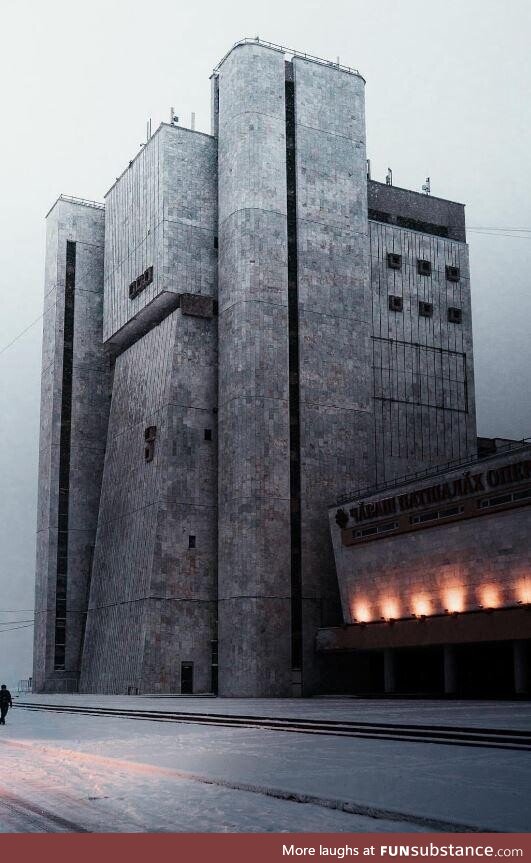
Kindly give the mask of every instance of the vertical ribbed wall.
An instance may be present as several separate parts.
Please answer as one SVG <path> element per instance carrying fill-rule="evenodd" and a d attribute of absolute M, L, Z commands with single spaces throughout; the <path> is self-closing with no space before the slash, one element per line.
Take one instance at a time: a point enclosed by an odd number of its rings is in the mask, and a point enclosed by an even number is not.
<path fill-rule="evenodd" d="M 216 443 L 214 407 L 216 395 L 216 320 L 184 316 L 178 309 L 121 355 L 116 360 L 111 411 L 81 681 L 81 691 L 119 692 L 179 692 L 181 662 L 194 662 L 194 692 L 211 691 L 212 642 L 215 638 L 217 525 L 216 502 Z M 145 459 L 145 429 L 155 427 L 154 456 L 150 462 Z M 204 429 L 211 429 L 212 440 L 205 440 Z M 195 548 L 189 548 L 189 536 L 195 536 Z"/>
<path fill-rule="evenodd" d="M 290 475 L 289 454 L 288 329 L 286 195 L 285 74 L 283 54 L 259 46 L 247 45 L 236 48 L 223 63 L 219 73 L 219 355 L 219 585 L 220 695 L 251 696 L 291 695 Z"/>
<path fill-rule="evenodd" d="M 102 345 L 104 209 L 60 199 L 48 214 L 43 334 L 36 582 L 34 669 L 34 687 L 36 691 L 73 691 L 77 688 L 104 456 L 109 403 L 108 365 Z"/>
<path fill-rule="evenodd" d="M 177 692 L 181 685 L 181 662 L 194 664 L 194 692 L 208 692 L 212 688 L 216 632 L 217 500 L 217 320 L 176 310 L 120 354 L 115 361 L 112 401 L 81 682 L 82 691 L 121 692 Z M 209 136 L 176 127 L 162 126 L 106 198 L 112 210 L 107 228 L 106 267 L 106 335 L 131 322 L 160 291 L 217 296 L 217 220 L 216 141 Z M 127 282 L 146 266 L 154 266 L 153 283 L 131 301 Z M 154 459 L 145 460 L 145 429 L 155 428 Z"/>
<path fill-rule="evenodd" d="M 314 646 L 315 631 L 320 626 L 341 621 L 336 572 L 326 519 L 327 503 L 357 484 L 363 484 L 372 477 L 373 456 L 369 433 L 372 427 L 370 359 L 369 355 L 370 311 L 368 277 L 368 238 L 364 90 L 363 78 L 333 67 L 293 58 L 294 77 L 297 181 L 298 304 L 299 331 L 302 582 L 303 656 L 303 694 L 311 694 L 320 686 Z"/>
<path fill-rule="evenodd" d="M 372 360 L 374 379 L 374 446 L 376 454 L 376 482 L 381 483 L 450 461 L 469 458 L 477 453 L 468 250 L 466 243 L 370 221 L 373 338 L 372 343 Z M 417 259 L 429 261 L 433 267 L 430 276 L 420 275 L 417 270 Z M 459 282 L 450 282 L 446 277 L 446 264 L 460 268 Z M 456 324 L 448 321 L 448 307 L 462 309 L 462 322 Z M 401 269 L 390 269 L 387 260 L 388 252 L 401 255 Z M 402 297 L 403 309 L 397 312 L 389 310 L 389 295 Z M 419 314 L 419 300 L 431 304 L 432 314 L 429 318 Z"/>
<path fill-rule="evenodd" d="M 216 140 L 210 136 L 179 127 L 161 125 L 130 166 L 112 187 L 106 197 L 104 340 L 109 340 L 163 292 L 190 292 L 211 295 L 216 293 L 217 256 L 213 241 L 217 215 L 216 176 Z M 153 267 L 153 281 L 132 300 L 129 296 L 129 284 L 149 267 Z"/>

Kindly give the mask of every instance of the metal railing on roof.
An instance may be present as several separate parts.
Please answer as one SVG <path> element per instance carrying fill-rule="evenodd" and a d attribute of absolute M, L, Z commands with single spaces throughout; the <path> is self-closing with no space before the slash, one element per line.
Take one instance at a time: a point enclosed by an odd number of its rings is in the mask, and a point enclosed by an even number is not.
<path fill-rule="evenodd" d="M 94 201 L 88 199 L 80 198 L 64 194 L 60 194 L 54 202 L 46 214 L 47 217 L 59 201 L 63 201 L 93 208 L 105 210 L 105 206 L 103 203 Z"/>
<path fill-rule="evenodd" d="M 331 67 L 357 76 L 365 80 L 358 70 L 348 66 L 343 65 L 338 62 L 330 61 L 305 52 L 301 52 L 291 48 L 263 40 L 258 37 L 245 37 L 234 44 L 213 69 L 213 75 L 218 74 L 220 67 L 233 50 L 241 45 L 250 44 L 260 45 L 294 57 L 305 59 L 327 67 Z"/>
<path fill-rule="evenodd" d="M 84 206 L 96 208 L 101 209 L 105 209 L 105 205 L 103 203 L 94 201 L 87 199 L 61 194 L 57 200 L 63 200 L 72 203 L 79 204 Z"/>
<path fill-rule="evenodd" d="M 531 444 L 531 436 L 520 440 L 509 442 L 499 448 L 494 452 L 482 457 L 477 456 L 473 458 L 458 459 L 450 461 L 387 481 L 369 486 L 359 488 L 350 493 L 340 496 L 334 503 L 330 504 L 330 508 L 338 505 L 365 498 L 397 486 L 438 475 L 457 468 L 471 466 L 503 454 L 527 447 Z"/>

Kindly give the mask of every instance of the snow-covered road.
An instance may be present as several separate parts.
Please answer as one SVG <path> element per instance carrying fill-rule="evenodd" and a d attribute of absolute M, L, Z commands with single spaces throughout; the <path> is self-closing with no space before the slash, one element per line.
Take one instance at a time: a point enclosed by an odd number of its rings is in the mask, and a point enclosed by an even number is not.
<path fill-rule="evenodd" d="M 27 711 L 17 706 L 8 714 L 8 724 L 0 729 L 0 831 L 7 832 L 83 830 L 103 832 L 169 831 L 174 832 L 304 831 L 331 832 L 414 831 L 465 825 L 477 828 L 526 832 L 530 830 L 531 753 L 383 741 L 322 737 L 246 728 L 205 727 L 193 724 L 177 725 L 114 717 Z M 194 708 L 204 710 L 204 700 Z"/>

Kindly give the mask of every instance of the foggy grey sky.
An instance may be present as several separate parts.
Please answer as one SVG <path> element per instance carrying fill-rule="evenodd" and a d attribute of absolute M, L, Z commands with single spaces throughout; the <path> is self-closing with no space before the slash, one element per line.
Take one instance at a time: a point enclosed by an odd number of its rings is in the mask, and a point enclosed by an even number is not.
<path fill-rule="evenodd" d="M 357 67 L 366 79 L 367 145 L 374 179 L 383 180 L 388 166 L 392 166 L 395 185 L 418 190 L 429 174 L 433 194 L 466 203 L 467 225 L 531 228 L 530 161 L 531 93 L 531 4 L 526 0 L 445 0 L 444 4 L 433 0 L 287 0 L 177 3 L 166 0 L 91 0 L 90 4 L 68 0 L 0 0 L 0 24 L 3 35 L 0 69 L 1 140 L 0 145 L 0 349 L 42 313 L 45 214 L 60 192 L 100 200 L 144 140 L 146 120 L 167 121 L 172 104 L 185 125 L 194 110 L 198 129 L 210 132 L 209 75 L 214 65 L 240 37 L 255 36 Z M 492 237 L 469 231 L 479 434 L 518 437 L 531 436 L 531 397 L 529 379 L 531 364 L 531 235 Z M 0 460 L 0 622 L 32 619 L 36 512 L 36 484 L 39 417 L 41 322 L 0 356 L 1 437 Z M 0 633 L 0 677 L 11 684 L 31 674 L 32 628 Z"/>

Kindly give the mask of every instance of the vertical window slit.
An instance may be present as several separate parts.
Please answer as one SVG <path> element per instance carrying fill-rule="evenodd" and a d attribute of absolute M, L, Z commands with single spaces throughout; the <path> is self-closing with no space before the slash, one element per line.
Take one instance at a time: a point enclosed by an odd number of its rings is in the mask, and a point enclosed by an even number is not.
<path fill-rule="evenodd" d="M 66 241 L 66 261 L 64 303 L 62 375 L 59 459 L 58 524 L 56 583 L 56 595 L 54 645 L 54 670 L 64 670 L 66 658 L 68 547 L 71 436 L 72 396 L 74 317 L 76 260 L 76 242 Z"/>
<path fill-rule="evenodd" d="M 290 479 L 291 595 L 291 653 L 293 669 L 302 669 L 302 587 L 301 564 L 301 523 L 300 434 L 299 342 L 297 231 L 296 193 L 295 100 L 293 66 L 291 62 L 286 62 L 285 69 L 286 155 L 287 199 L 288 286 L 289 372 Z"/>

